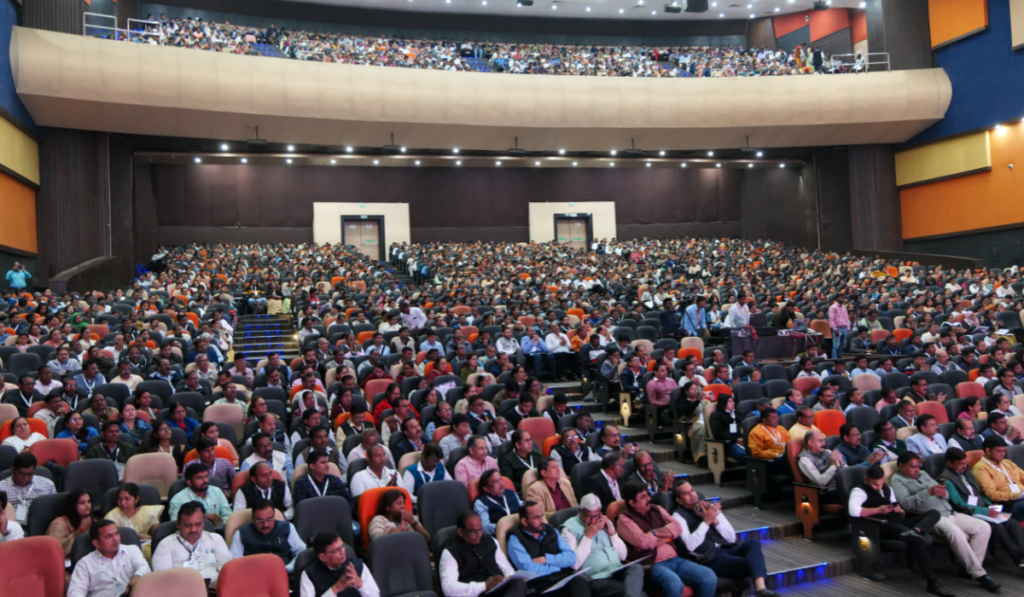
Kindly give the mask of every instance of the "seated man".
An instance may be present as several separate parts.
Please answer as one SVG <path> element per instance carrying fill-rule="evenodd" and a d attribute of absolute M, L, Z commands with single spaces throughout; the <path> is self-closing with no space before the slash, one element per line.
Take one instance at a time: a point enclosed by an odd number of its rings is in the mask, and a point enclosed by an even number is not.
<path fill-rule="evenodd" d="M 1022 443 L 1022 435 L 1018 428 L 1009 425 L 1008 418 L 1002 412 L 991 412 L 988 417 L 988 427 L 982 434 L 983 439 L 990 437 L 1000 437 L 1008 445 L 1018 445 Z"/>
<path fill-rule="evenodd" d="M 680 539 L 692 558 L 699 564 L 709 568 L 719 577 L 738 579 L 753 578 L 756 597 L 780 597 L 776 592 L 766 588 L 767 571 L 759 540 L 749 539 L 736 545 L 737 534 L 722 512 L 721 504 L 702 501 L 691 483 L 684 482 L 673 489 L 676 506 L 672 516 L 681 527 Z"/>
<path fill-rule="evenodd" d="M 66 595 L 68 597 L 115 597 L 125 594 L 130 594 L 138 583 L 138 577 L 152 572 L 139 547 L 131 545 L 121 545 L 118 527 L 110 520 L 100 520 L 92 523 L 89 532 L 90 538 L 95 549 L 78 561 L 71 576 Z"/>
<path fill-rule="evenodd" d="M 885 461 L 895 461 L 898 457 L 898 455 L 907 449 L 904 441 L 896 437 L 896 429 L 890 421 L 880 419 L 874 424 L 873 429 L 877 438 L 871 448 L 876 451 L 881 450 L 885 452 Z"/>
<path fill-rule="evenodd" d="M 466 447 L 468 439 L 471 435 L 471 427 L 469 418 L 464 414 L 459 413 L 452 416 L 449 428 L 451 432 L 440 440 L 439 445 L 442 449 L 445 458 L 447 459 L 452 450 L 458 447 Z"/>
<path fill-rule="evenodd" d="M 868 466 L 886 462 L 887 453 L 880 449 L 871 451 L 861 444 L 861 434 L 858 428 L 849 423 L 841 425 L 839 434 L 842 440 L 837 449 L 843 457 L 847 466 Z"/>
<path fill-rule="evenodd" d="M 645 485 L 653 503 L 660 504 L 663 494 L 671 491 L 674 480 L 674 476 L 670 470 L 659 474 L 652 456 L 647 450 L 641 450 L 636 452 L 634 459 L 635 473 L 622 481 L 637 480 Z"/>
<path fill-rule="evenodd" d="M 1014 520 L 1018 521 L 1024 520 L 1024 500 L 1019 499 L 1024 495 L 1024 471 L 1013 462 L 1006 458 L 1006 443 L 1001 437 L 988 437 L 983 441 L 984 456 L 974 465 L 973 472 L 981 486 L 985 496 L 993 502 L 1010 506 L 1010 513 Z"/>
<path fill-rule="evenodd" d="M 953 510 L 948 500 L 945 485 L 940 484 L 921 469 L 921 459 L 919 455 L 909 450 L 900 455 L 897 461 L 898 471 L 891 479 L 891 485 L 898 503 L 905 510 L 915 512 L 938 511 L 941 517 L 931 531 L 946 540 L 969 576 L 990 592 L 997 592 L 1001 585 L 984 570 L 983 563 L 991 534 L 989 526 L 983 521 Z"/>
<path fill-rule="evenodd" d="M 5 493 L 0 490 L 0 543 L 3 543 L 24 538 L 25 536 L 24 530 L 19 523 L 13 520 L 8 520 L 6 516 L 7 497 Z"/>
<path fill-rule="evenodd" d="M 521 484 L 522 478 L 526 471 L 536 468 L 536 464 L 541 456 L 535 451 L 536 447 L 529 433 L 522 430 L 517 430 L 512 433 L 511 438 L 513 449 L 504 455 L 499 462 L 499 466 L 502 475 L 512 480 L 517 491 L 522 491 Z"/>
<path fill-rule="evenodd" d="M 298 467 L 303 464 L 307 464 L 309 453 L 313 451 L 321 451 L 327 454 L 329 462 L 335 464 L 339 469 L 342 475 L 346 474 L 347 466 L 347 460 L 339 449 L 330 443 L 330 429 L 326 425 L 322 425 L 315 428 L 310 432 L 309 439 L 309 445 L 301 451 L 295 458 L 294 467 Z"/>
<path fill-rule="evenodd" d="M 249 479 L 239 487 L 234 498 L 233 511 L 248 509 L 248 505 L 258 498 L 270 501 L 276 509 L 284 513 L 286 519 L 290 519 L 292 514 L 292 496 L 288 485 L 273 476 L 273 470 L 267 462 L 260 462 L 249 469 Z"/>
<path fill-rule="evenodd" d="M 947 447 L 946 439 L 938 432 L 938 423 L 934 416 L 929 414 L 924 414 L 918 417 L 916 425 L 919 432 L 906 439 L 906 445 L 908 450 L 916 453 L 923 458 L 927 457 L 934 454 L 945 454 Z"/>
<path fill-rule="evenodd" d="M 531 580 L 530 586 L 537 592 L 541 593 L 555 583 L 574 573 L 577 556 L 551 525 L 547 523 L 543 509 L 537 502 L 526 501 L 519 509 L 520 521 L 509 533 L 507 540 L 508 559 L 516 569 L 529 572 L 544 578 Z M 577 576 L 560 589 L 552 593 L 556 596 L 573 597 L 589 597 L 591 593 L 587 580 L 582 576 Z"/>
<path fill-rule="evenodd" d="M 183 505 L 178 511 L 176 520 L 177 531 L 173 538 L 168 537 L 158 545 L 152 556 L 152 570 L 157 571 L 186 567 L 197 569 L 208 582 L 210 589 L 215 590 L 220 569 L 233 558 L 221 535 L 204 531 L 205 513 L 201 504 L 197 502 L 190 502 Z"/>
<path fill-rule="evenodd" d="M 391 466 L 395 466 L 395 461 L 388 447 L 380 443 L 380 436 L 376 429 L 371 425 L 362 431 L 360 435 L 361 439 L 360 443 L 348 453 L 347 459 L 349 466 L 358 459 L 367 458 L 371 448 L 376 445 L 381 445 L 386 455 L 387 462 Z"/>
<path fill-rule="evenodd" d="M 379 597 L 380 593 L 368 566 L 358 559 L 348 559 L 343 542 L 336 532 L 328 531 L 318 533 L 313 539 L 312 546 L 318 561 L 304 570 L 301 576 L 299 588 L 299 597 L 320 597 L 342 595 L 349 597 L 356 595 L 363 597 Z"/>
<path fill-rule="evenodd" d="M 121 433 L 120 420 L 104 420 L 101 427 L 100 441 L 86 450 L 82 457 L 84 460 L 95 459 L 105 459 L 113 462 L 118 469 L 119 477 L 123 476 L 124 466 L 127 461 L 135 452 L 135 448 L 132 443 L 119 441 Z"/>
<path fill-rule="evenodd" d="M 412 512 L 406 508 L 406 500 L 405 493 L 396 489 L 392 489 L 385 492 L 379 503 L 377 514 L 370 520 L 368 534 L 371 541 L 382 535 L 403 532 L 419 532 L 429 544 L 430 540 L 430 534 L 423 526 Z"/>
<path fill-rule="evenodd" d="M 520 501 L 517 493 L 512 489 L 505 487 L 502 477 L 498 471 L 492 469 L 484 472 L 479 479 L 479 495 L 473 504 L 473 510 L 481 518 L 485 534 L 493 536 L 497 522 L 503 517 L 517 511 L 520 506 Z"/>
<path fill-rule="evenodd" d="M 842 497 L 837 487 L 837 472 L 847 465 L 840 451 L 825 450 L 825 435 L 819 431 L 810 431 L 805 436 L 805 443 L 804 448 L 797 457 L 798 466 L 807 483 L 824 489 L 819 502 L 825 504 L 836 504 L 841 503 Z"/>
<path fill-rule="evenodd" d="M 562 475 L 561 469 L 557 462 L 552 457 L 541 457 L 538 462 L 537 468 L 539 472 L 540 480 L 531 484 L 526 490 L 526 499 L 540 504 L 545 512 L 554 512 L 573 507 L 578 505 L 569 479 Z"/>
<path fill-rule="evenodd" d="M 623 484 L 622 497 L 626 506 L 617 520 L 617 531 L 627 546 L 627 561 L 635 561 L 645 557 L 644 564 L 651 566 L 651 580 L 661 588 L 663 595 L 682 595 L 685 587 L 691 587 L 694 597 L 714 597 L 718 579 L 711 569 L 680 557 L 675 546 L 682 532 L 679 522 L 661 507 L 650 503 L 650 497 L 642 483 L 631 481 Z"/>
<path fill-rule="evenodd" d="M 916 407 L 914 403 L 908 400 L 904 400 L 899 403 L 897 415 L 893 416 L 890 421 L 897 431 L 902 428 L 907 427 L 914 426 L 916 418 Z"/>
<path fill-rule="evenodd" d="M 974 450 L 983 450 L 983 445 L 984 439 L 981 434 L 976 433 L 973 420 L 961 417 L 956 419 L 954 433 L 949 439 L 947 443 L 948 448 L 957 448 L 966 452 Z"/>
<path fill-rule="evenodd" d="M 199 457 L 185 464 L 185 469 L 198 464 L 204 464 L 209 471 L 211 484 L 219 488 L 226 494 L 230 492 L 232 481 L 235 475 L 235 469 L 229 460 L 216 457 L 217 442 L 210 438 L 201 436 L 196 442 L 195 449 Z"/>
<path fill-rule="evenodd" d="M 450 596 L 477 597 L 486 592 L 490 591 L 515 571 L 493 537 L 486 536 L 480 516 L 470 511 L 464 511 L 457 519 L 457 537 L 445 545 L 439 562 L 438 573 L 443 593 Z M 513 579 L 493 594 L 495 597 L 525 597 L 527 589 L 524 579 Z"/>
<path fill-rule="evenodd" d="M 439 446 L 435 443 L 428 443 L 423 448 L 420 461 L 408 466 L 403 473 L 401 484 L 409 493 L 412 497 L 414 504 L 417 502 L 419 490 L 427 483 L 448 480 L 452 480 L 442 461 L 443 454 Z"/>
<path fill-rule="evenodd" d="M 468 488 L 473 479 L 479 479 L 484 471 L 498 469 L 498 463 L 488 453 L 488 444 L 486 438 L 474 435 L 469 437 L 467 444 L 469 455 L 459 460 L 455 467 L 454 476 L 456 480 L 461 482 Z"/>
<path fill-rule="evenodd" d="M 504 415 L 512 429 L 517 429 L 519 424 L 523 419 L 537 417 L 541 416 L 534 408 L 535 401 L 531 394 L 523 393 L 519 395 L 516 407 L 509 411 Z M 512 382 L 519 384 L 514 380 L 509 380 Z"/>
<path fill-rule="evenodd" d="M 560 435 L 560 442 L 553 447 L 550 454 L 560 465 L 567 475 L 571 475 L 572 469 L 578 464 L 585 461 L 595 461 L 601 459 L 585 443 L 581 442 L 578 431 L 574 428 L 566 428 Z"/>
<path fill-rule="evenodd" d="M 588 481 L 587 491 L 598 496 L 602 503 L 602 507 L 606 512 L 608 506 L 615 501 L 622 499 L 620 482 L 624 472 L 624 462 L 620 452 L 607 452 L 601 459 L 601 470 Z"/>
<path fill-rule="evenodd" d="M 398 485 L 398 472 L 388 468 L 388 454 L 383 446 L 376 444 L 370 448 L 370 452 L 367 458 L 367 468 L 355 474 L 351 481 L 351 489 L 352 497 L 356 498 L 366 490 L 375 487 L 393 487 Z"/>
<path fill-rule="evenodd" d="M 769 470 L 775 474 L 789 474 L 789 464 L 786 455 L 786 448 L 790 440 L 788 431 L 779 425 L 779 416 L 776 410 L 770 407 L 761 412 L 761 422 L 752 429 L 748 436 L 748 444 L 752 457 L 770 461 Z"/>
<path fill-rule="evenodd" d="M 393 456 L 399 463 L 405 454 L 422 451 L 425 443 L 421 425 L 414 417 L 408 417 L 402 421 L 401 426 L 402 438 L 394 442 Z"/>
<path fill-rule="evenodd" d="M 295 559 L 306 547 L 293 525 L 289 522 L 275 520 L 275 510 L 270 502 L 262 499 L 256 499 L 250 508 L 252 515 L 251 522 L 239 528 L 234 534 L 230 548 L 230 556 L 237 559 L 247 555 L 270 554 L 279 556 L 291 574 Z"/>
<path fill-rule="evenodd" d="M 620 451 L 623 458 L 630 459 L 639 446 L 635 443 L 624 443 L 616 425 L 606 425 L 600 431 L 600 442 L 598 446 L 594 451 L 598 457 L 602 457 L 609 452 L 614 451 Z"/>
<path fill-rule="evenodd" d="M 590 593 L 608 597 L 640 597 L 644 595 L 643 588 L 644 572 L 641 563 L 635 563 L 613 574 L 627 559 L 627 547 L 611 522 L 601 513 L 601 501 L 594 494 L 587 494 L 580 502 L 579 515 L 569 519 L 562 527 L 561 537 L 576 555 L 574 570 L 589 569 L 588 574 L 593 580 Z"/>
<path fill-rule="evenodd" d="M 939 597 L 954 597 L 953 593 L 942 586 L 934 574 L 931 566 L 930 543 L 924 536 L 931 532 L 941 516 L 937 511 L 933 510 L 908 518 L 897 502 L 894 491 L 884 483 L 884 472 L 879 465 L 871 465 L 866 472 L 863 484 L 852 489 L 849 499 L 848 510 L 851 517 L 872 517 L 884 519 L 886 524 L 881 525 L 881 540 L 886 541 L 902 541 L 913 558 L 921 575 L 926 579 L 926 591 Z M 865 574 L 880 577 L 871 571 L 864 571 Z"/>
<path fill-rule="evenodd" d="M 331 473 L 329 456 L 324 452 L 316 450 L 309 453 L 308 474 L 297 479 L 294 484 L 294 501 L 296 505 L 306 499 L 315 497 L 336 496 L 350 499 L 349 493 L 343 480 L 339 477 Z"/>
<path fill-rule="evenodd" d="M 7 478 L 0 481 L 0 491 L 6 494 L 7 503 L 11 504 L 15 511 L 15 520 L 21 525 L 27 524 L 29 510 L 33 501 L 40 496 L 56 493 L 53 481 L 44 477 L 34 475 L 37 464 L 36 456 L 28 452 L 22 452 L 15 457 L 11 466 L 11 475 Z"/>
<path fill-rule="evenodd" d="M 993 536 L 1010 556 L 1012 561 L 1020 567 L 1024 567 L 1024 530 L 1020 526 L 1018 521 L 992 509 L 992 503 L 984 495 L 981 484 L 968 467 L 966 453 L 958 448 L 950 448 L 947 452 L 945 458 L 946 465 L 937 480 L 944 483 L 950 503 L 955 509 L 996 519 L 1008 518 L 1003 523 L 999 524 L 988 521 Z"/>
<path fill-rule="evenodd" d="M 206 466 L 200 463 L 186 469 L 184 476 L 187 488 L 175 494 L 169 503 L 169 519 L 178 520 L 178 510 L 184 505 L 190 502 L 199 502 L 204 508 L 204 518 L 208 519 L 216 527 L 223 527 L 227 519 L 231 513 L 231 509 L 224 494 L 219 488 L 209 485 L 209 474 Z"/>
<path fill-rule="evenodd" d="M 790 428 L 788 432 L 791 438 L 803 438 L 810 431 L 821 431 L 814 424 L 814 412 L 809 406 L 802 404 L 796 409 L 797 418 L 797 422 Z"/>
<path fill-rule="evenodd" d="M 267 462 L 285 479 L 291 479 L 293 468 L 290 456 L 284 452 L 275 450 L 269 434 L 260 431 L 251 438 L 254 453 L 241 462 L 240 470 L 245 471 L 258 462 Z"/>
<path fill-rule="evenodd" d="M 777 412 L 780 416 L 784 414 L 796 413 L 798 408 L 803 404 L 803 394 L 798 390 L 791 388 L 785 392 L 785 402 L 778 408 Z"/>

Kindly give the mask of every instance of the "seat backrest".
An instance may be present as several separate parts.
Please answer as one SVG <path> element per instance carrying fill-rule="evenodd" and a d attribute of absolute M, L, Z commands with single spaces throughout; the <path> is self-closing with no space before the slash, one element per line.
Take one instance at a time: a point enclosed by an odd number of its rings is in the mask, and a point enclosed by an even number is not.
<path fill-rule="evenodd" d="M 599 473 L 601 469 L 601 461 L 597 460 L 580 463 L 573 467 L 570 477 L 570 481 L 576 497 L 585 495 L 589 479 Z"/>
<path fill-rule="evenodd" d="M 455 525 L 460 514 L 470 508 L 470 503 L 466 486 L 458 481 L 438 481 L 425 484 L 421 487 L 417 497 L 418 501 L 420 521 L 431 535 L 441 528 Z"/>
<path fill-rule="evenodd" d="M 821 386 L 821 380 L 816 377 L 808 376 L 804 377 L 799 377 L 793 380 L 793 387 L 806 396 L 810 395 L 815 389 Z"/>
<path fill-rule="evenodd" d="M 881 379 L 873 373 L 865 373 L 854 376 L 852 380 L 852 386 L 866 392 L 870 390 L 880 390 L 882 386 Z"/>
<path fill-rule="evenodd" d="M 66 468 L 69 464 L 78 460 L 79 455 L 77 441 L 70 439 L 49 439 L 38 441 L 29 448 L 29 452 L 36 456 L 37 462 L 43 464 L 47 463 L 51 459 L 55 461 L 61 466 Z"/>
<path fill-rule="evenodd" d="M 507 555 L 507 540 L 509 532 L 517 526 L 520 522 L 520 518 L 518 513 L 499 518 L 495 526 L 495 538 L 503 552 Z"/>
<path fill-rule="evenodd" d="M 74 540 L 69 558 L 71 562 L 71 568 L 73 569 L 77 562 L 90 553 L 95 550 L 95 548 L 88 533 L 83 533 Z M 133 545 L 141 549 L 141 542 L 137 532 L 133 529 L 129 527 L 118 527 L 118 530 L 122 545 Z"/>
<path fill-rule="evenodd" d="M 137 595 L 145 595 L 149 597 L 176 597 L 182 595 L 204 595 L 206 590 L 206 585 L 202 575 L 197 569 L 189 568 L 172 568 L 146 574 L 141 576 L 133 592 L 138 591 Z"/>
<path fill-rule="evenodd" d="M 379 587 L 381 597 L 394 597 L 400 595 L 420 595 L 432 593 L 434 589 L 429 550 L 426 540 L 421 534 L 414 532 L 404 532 L 383 535 L 376 538 L 369 544 L 369 559 L 373 576 Z M 401 557 L 394 556 L 401 553 Z"/>
<path fill-rule="evenodd" d="M 117 486 L 119 482 L 117 467 L 112 461 L 95 459 L 72 462 L 65 470 L 64 490 L 70 492 L 80 489 L 88 491 L 92 500 L 93 504 L 100 504 L 106 490 Z"/>
<path fill-rule="evenodd" d="M 258 554 L 228 561 L 219 572 L 217 585 L 218 597 L 250 597 L 254 596 L 285 597 L 289 595 L 288 573 L 281 558 L 270 554 Z"/>
<path fill-rule="evenodd" d="M 814 425 L 820 429 L 826 436 L 835 436 L 839 435 L 839 430 L 842 425 L 846 423 L 846 419 L 842 412 L 830 410 L 824 410 L 814 413 Z"/>
<path fill-rule="evenodd" d="M 546 417 L 541 416 L 539 417 L 531 417 L 521 420 L 518 426 L 518 430 L 529 432 L 534 443 L 538 446 L 542 446 L 546 439 L 556 435 L 554 423 Z"/>
<path fill-rule="evenodd" d="M 171 485 L 177 480 L 178 472 L 177 465 L 173 456 L 165 453 L 148 453 L 132 455 L 125 464 L 124 481 L 152 485 L 158 490 L 162 498 L 166 498 Z"/>
<path fill-rule="evenodd" d="M 402 487 L 380 487 L 366 490 L 359 496 L 358 521 L 360 525 L 363 545 L 367 545 L 370 543 L 369 534 L 369 524 L 371 520 L 377 513 L 378 508 L 384 494 L 392 490 L 396 490 L 405 493 L 405 509 L 412 514 L 413 509 L 413 505 L 411 497 L 406 489 Z"/>
<path fill-rule="evenodd" d="M 45 535 L 50 523 L 63 514 L 64 502 L 68 494 L 66 491 L 58 493 L 41 495 L 33 500 L 29 508 L 27 523 L 26 535 L 31 536 Z"/>
<path fill-rule="evenodd" d="M 37 536 L 9 542 L 0 543 L 0 595 L 16 596 L 63 597 L 65 588 L 64 554 L 59 542 L 55 538 L 47 536 Z"/>
<path fill-rule="evenodd" d="M 948 413 L 945 405 L 936 401 L 924 401 L 916 405 L 916 416 L 920 416 L 924 414 L 929 414 L 934 416 L 938 424 L 949 423 Z"/>
<path fill-rule="evenodd" d="M 797 458 L 799 454 L 803 449 L 804 443 L 803 438 L 794 438 L 788 443 L 786 454 L 794 477 L 794 481 L 798 483 L 805 483 L 801 472 L 797 464 Z"/>
<path fill-rule="evenodd" d="M 980 383 L 972 381 L 965 381 L 957 384 L 955 388 L 956 397 L 960 398 L 964 398 L 973 396 L 981 399 L 986 397 L 986 393 L 984 388 Z"/>
<path fill-rule="evenodd" d="M 862 433 L 873 429 L 874 424 L 879 420 L 880 416 L 879 412 L 874 407 L 868 406 L 862 406 L 851 409 L 846 416 L 848 422 L 854 425 Z"/>
<path fill-rule="evenodd" d="M 323 531 L 332 531 L 338 533 L 346 545 L 354 545 L 351 511 L 348 501 L 340 496 L 325 496 L 306 499 L 296 505 L 292 523 L 303 542 L 310 546 L 313 536 Z"/>

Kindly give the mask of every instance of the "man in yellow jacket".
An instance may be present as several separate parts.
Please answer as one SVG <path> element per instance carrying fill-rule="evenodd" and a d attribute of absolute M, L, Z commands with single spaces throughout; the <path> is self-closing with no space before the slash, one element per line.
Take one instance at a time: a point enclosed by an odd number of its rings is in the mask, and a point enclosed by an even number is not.
<path fill-rule="evenodd" d="M 751 430 L 748 439 L 748 445 L 754 458 L 773 461 L 769 468 L 773 472 L 784 472 L 788 470 L 788 461 L 786 457 L 786 449 L 791 437 L 786 429 L 779 425 L 779 415 L 774 408 L 770 407 L 761 412 L 761 422 Z"/>
<path fill-rule="evenodd" d="M 984 456 L 976 463 L 972 471 L 980 484 L 986 497 L 996 503 L 1013 503 L 1010 512 L 1012 518 L 1018 521 L 1024 520 L 1024 488 L 1024 471 L 1011 461 L 1006 459 L 1006 442 L 999 436 L 989 436 L 983 443 Z"/>

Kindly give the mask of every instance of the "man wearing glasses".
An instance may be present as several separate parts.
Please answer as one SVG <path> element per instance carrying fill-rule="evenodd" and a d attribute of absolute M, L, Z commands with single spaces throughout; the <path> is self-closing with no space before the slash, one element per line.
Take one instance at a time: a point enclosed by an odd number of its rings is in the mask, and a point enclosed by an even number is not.
<path fill-rule="evenodd" d="M 588 574 L 594 579 L 591 585 L 591 594 L 603 597 L 640 597 L 643 593 L 644 572 L 641 563 L 634 563 L 616 572 L 627 558 L 627 547 L 615 530 L 615 526 L 601 513 L 602 505 L 600 500 L 595 494 L 588 494 L 581 499 L 578 516 L 569 519 L 562 528 L 561 535 L 563 539 L 576 554 L 575 570 L 589 568 Z"/>
<path fill-rule="evenodd" d="M 251 505 L 252 523 L 243 526 L 235 533 L 230 546 L 231 557 L 236 558 L 257 554 L 272 554 L 281 558 L 289 573 L 291 574 L 295 558 L 307 547 L 291 523 L 275 520 L 275 510 L 271 502 L 260 498 Z"/>

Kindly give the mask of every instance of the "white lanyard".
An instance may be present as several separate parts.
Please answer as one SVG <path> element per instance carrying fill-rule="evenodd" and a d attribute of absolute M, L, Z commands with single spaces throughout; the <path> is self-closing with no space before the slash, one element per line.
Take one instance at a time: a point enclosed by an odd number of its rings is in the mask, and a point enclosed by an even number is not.
<path fill-rule="evenodd" d="M 776 434 L 769 426 L 761 424 L 762 426 L 773 439 L 776 445 L 781 444 L 781 434 Z"/>
<path fill-rule="evenodd" d="M 510 510 L 508 505 L 506 495 L 505 497 L 504 492 L 502 496 L 503 502 L 503 509 L 506 511 L 506 515 L 510 515 Z M 498 505 L 496 501 L 493 497 L 489 496 L 488 495 L 488 499 Z"/>
<path fill-rule="evenodd" d="M 532 462 L 532 453 L 530 456 L 530 461 L 528 462 L 522 459 L 517 452 L 516 456 L 520 461 L 530 469 L 534 468 Z"/>
<path fill-rule="evenodd" d="M 322 491 L 317 487 L 316 482 L 314 478 L 310 477 L 311 486 L 317 494 L 318 497 L 324 497 L 326 493 L 327 489 L 329 485 L 329 481 L 325 476 L 324 483 L 325 483 L 323 491 Z"/>
<path fill-rule="evenodd" d="M 259 492 L 261 497 L 266 500 L 271 501 L 272 491 L 272 487 L 267 489 L 265 494 L 263 489 L 256 487 L 257 491 Z M 314 485 L 315 488 L 315 482 Z M 312 482 L 312 477 L 311 480 Z"/>
<path fill-rule="evenodd" d="M 88 393 L 91 397 L 93 388 L 98 384 L 98 381 L 94 381 L 91 385 L 85 376 L 83 374 L 83 381 L 88 391 Z"/>
<path fill-rule="evenodd" d="M 417 468 L 415 472 L 420 477 L 421 481 L 425 484 L 431 482 L 431 479 L 434 473 L 435 474 L 437 469 L 435 469 L 435 473 L 427 472 Z"/>
<path fill-rule="evenodd" d="M 1006 478 L 1008 482 L 1012 485 L 1014 484 L 1009 475 L 1001 464 L 996 464 L 990 461 L 986 458 L 982 459 L 991 466 L 998 469 Z"/>
<path fill-rule="evenodd" d="M 31 395 L 27 400 L 19 390 L 19 395 L 26 406 L 31 407 Z"/>

